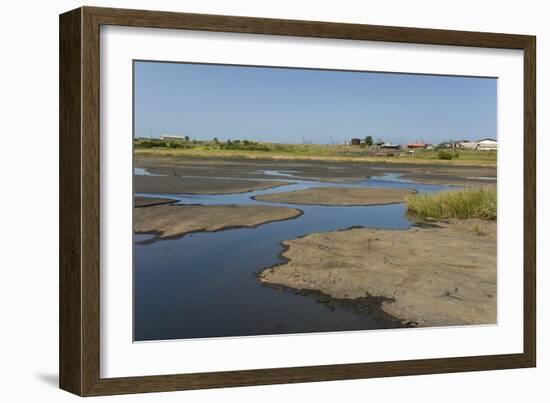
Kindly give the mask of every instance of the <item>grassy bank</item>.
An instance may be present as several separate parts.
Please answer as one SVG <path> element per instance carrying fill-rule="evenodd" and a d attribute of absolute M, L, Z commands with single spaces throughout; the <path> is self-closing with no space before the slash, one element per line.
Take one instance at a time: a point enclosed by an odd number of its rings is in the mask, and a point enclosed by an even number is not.
<path fill-rule="evenodd" d="M 423 150 L 410 154 L 405 151 L 396 151 L 387 155 L 374 148 L 345 145 L 289 144 L 284 144 L 242 141 L 235 140 L 230 142 L 204 141 L 175 141 L 161 142 L 157 140 L 143 140 L 137 139 L 135 143 L 135 152 L 139 155 L 209 158 L 238 158 L 261 159 L 294 160 L 312 160 L 340 162 L 411 163 L 421 164 L 425 163 L 447 165 L 496 166 L 496 152 L 485 152 L 465 150 L 454 151 L 451 159 L 442 159 L 439 152 Z"/>
<path fill-rule="evenodd" d="M 477 218 L 489 220 L 495 220 L 497 216 L 497 193 L 495 187 L 481 187 L 459 190 L 447 191 L 431 194 L 417 194 L 406 198 L 406 206 L 410 214 L 424 218 L 434 218 L 438 219 L 451 218 L 467 219 L 470 218 Z"/>

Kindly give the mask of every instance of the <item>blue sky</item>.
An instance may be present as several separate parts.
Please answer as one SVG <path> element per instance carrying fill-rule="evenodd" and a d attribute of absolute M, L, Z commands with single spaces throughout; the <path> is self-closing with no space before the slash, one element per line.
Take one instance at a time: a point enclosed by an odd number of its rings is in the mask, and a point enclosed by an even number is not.
<path fill-rule="evenodd" d="M 162 134 L 187 135 L 194 139 L 243 139 L 274 142 L 301 143 L 305 140 L 320 144 L 343 142 L 353 137 L 363 138 L 367 135 L 395 143 L 402 143 L 419 140 L 435 143 L 450 139 L 467 139 L 496 138 L 497 79 L 481 78 L 297 69 L 137 61 L 134 67 L 134 95 L 135 137 L 157 137 Z"/>

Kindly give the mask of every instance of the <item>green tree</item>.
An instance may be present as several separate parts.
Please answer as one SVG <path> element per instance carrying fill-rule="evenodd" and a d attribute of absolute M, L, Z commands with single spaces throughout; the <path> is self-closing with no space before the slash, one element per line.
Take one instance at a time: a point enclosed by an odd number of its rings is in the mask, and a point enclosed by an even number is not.
<path fill-rule="evenodd" d="M 187 134 L 185 137 L 184 136 L 186 142 L 188 142 L 190 138 L 189 137 Z"/>
<path fill-rule="evenodd" d="M 367 135 L 369 136 L 366 136 L 365 141 L 365 145 L 369 147 L 371 147 L 373 144 L 373 139 L 371 135 Z"/>
<path fill-rule="evenodd" d="M 213 140 L 213 142 L 217 144 L 219 142 L 217 137 L 214 137 Z"/>

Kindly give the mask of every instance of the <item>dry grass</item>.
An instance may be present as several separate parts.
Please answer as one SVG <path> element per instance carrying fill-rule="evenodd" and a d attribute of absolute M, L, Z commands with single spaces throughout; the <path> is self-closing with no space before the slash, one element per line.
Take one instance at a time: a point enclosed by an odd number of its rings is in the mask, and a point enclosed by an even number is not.
<path fill-rule="evenodd" d="M 299 160 L 341 162 L 356 162 L 402 164 L 425 164 L 447 166 L 479 166 L 496 167 L 496 154 L 490 154 L 482 152 L 471 152 L 460 154 L 459 158 L 448 160 L 439 159 L 436 152 L 426 152 L 413 155 L 377 156 L 367 152 L 358 147 L 344 146 L 330 146 L 308 145 L 304 146 L 298 145 L 294 150 L 290 147 L 278 149 L 273 148 L 268 151 L 222 149 L 207 148 L 200 146 L 192 148 L 147 148 L 135 148 L 135 155 L 154 156 L 164 156 L 198 158 L 219 158 L 223 159 L 232 158 L 286 160 Z"/>
<path fill-rule="evenodd" d="M 454 218 L 462 219 L 477 218 L 488 220 L 495 220 L 497 216 L 497 192 L 495 187 L 480 187 L 460 190 L 447 191 L 431 194 L 419 194 L 407 197 L 405 201 L 409 213 L 423 218 L 433 218 L 437 219 Z"/>

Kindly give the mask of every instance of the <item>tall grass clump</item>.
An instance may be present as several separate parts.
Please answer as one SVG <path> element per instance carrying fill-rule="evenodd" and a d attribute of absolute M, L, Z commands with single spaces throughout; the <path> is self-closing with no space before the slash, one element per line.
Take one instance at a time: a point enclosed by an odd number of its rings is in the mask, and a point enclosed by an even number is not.
<path fill-rule="evenodd" d="M 439 219 L 450 218 L 466 219 L 471 218 L 477 218 L 489 220 L 495 220 L 497 216 L 497 193 L 495 187 L 481 187 L 458 190 L 446 191 L 430 194 L 416 194 L 406 198 L 405 202 L 409 213 L 414 216 Z"/>
<path fill-rule="evenodd" d="M 454 151 L 455 152 L 451 152 L 446 150 L 439 150 L 437 155 L 439 159 L 446 160 L 451 160 L 454 158 L 458 158 L 459 156 L 458 152 Z"/>

